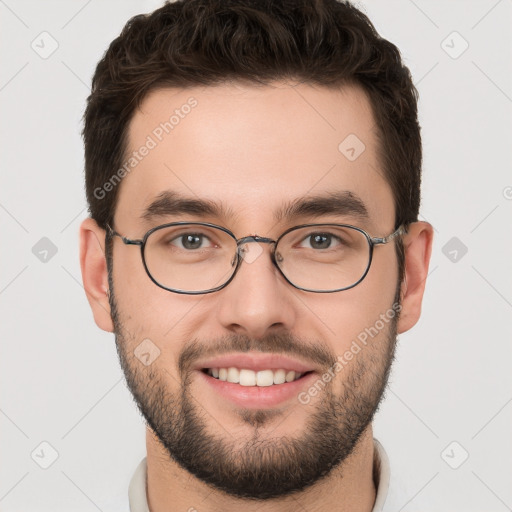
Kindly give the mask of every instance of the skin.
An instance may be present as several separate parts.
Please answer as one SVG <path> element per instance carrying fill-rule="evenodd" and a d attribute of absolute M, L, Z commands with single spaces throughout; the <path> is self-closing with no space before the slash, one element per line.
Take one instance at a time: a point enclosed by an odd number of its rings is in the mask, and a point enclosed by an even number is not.
<path fill-rule="evenodd" d="M 363 228 L 373 236 L 386 236 L 394 230 L 394 203 L 391 190 L 380 171 L 372 111 L 364 93 L 353 85 L 337 90 L 279 82 L 263 87 L 237 84 L 153 91 L 146 97 L 130 123 L 129 149 L 139 148 L 156 127 L 193 95 L 199 104 L 122 180 L 114 222 L 115 230 L 130 238 L 140 238 L 152 226 L 139 217 L 146 206 L 163 190 L 174 190 L 193 197 L 224 201 L 231 217 L 178 218 L 216 223 L 230 229 L 238 238 L 253 234 L 276 238 L 287 228 L 300 223 L 274 222 L 272 212 L 291 200 L 334 190 L 350 191 L 361 198 L 369 211 L 369 220 L 327 215 L 306 222 L 347 222 Z M 112 283 L 114 287 L 119 324 L 115 326 L 107 291 L 109 286 L 104 244 L 105 232 L 90 218 L 81 224 L 81 265 L 84 287 L 98 327 L 116 334 L 122 358 L 144 391 L 151 383 L 178 399 L 181 395 L 181 379 L 177 366 L 179 356 L 192 339 L 204 345 L 227 336 L 249 340 L 252 347 L 267 346 L 272 336 L 292 335 L 296 343 L 312 339 L 329 353 L 342 356 L 360 332 L 373 324 L 392 306 L 397 288 L 398 270 L 393 244 L 376 247 L 370 272 L 357 287 L 338 293 L 318 294 L 297 290 L 284 281 L 268 257 L 269 247 L 249 265 L 244 262 L 234 280 L 225 289 L 208 295 L 190 296 L 171 293 L 152 284 L 141 263 L 140 250 L 114 239 Z M 299 502 L 307 511 L 335 509 L 342 503 L 345 510 L 371 511 L 376 496 L 372 478 L 373 440 L 371 422 L 363 430 L 349 456 L 322 479 L 292 495 L 252 503 L 209 486 L 175 462 L 151 427 L 147 427 L 148 502 L 152 511 L 175 510 L 240 510 L 293 511 Z M 364 364 L 372 371 L 361 372 L 360 393 L 370 396 L 377 377 L 384 386 L 386 361 L 393 357 L 394 334 L 408 331 L 419 319 L 432 242 L 432 227 L 426 222 L 413 223 L 403 239 L 406 253 L 406 275 L 401 287 L 401 312 L 397 325 L 388 324 L 332 381 L 327 396 L 349 407 L 356 407 L 343 392 Z M 321 409 L 327 394 L 315 396 L 307 406 L 292 402 L 276 409 L 258 424 L 247 419 L 238 408 L 214 393 L 194 376 L 186 383 L 209 434 L 219 437 L 232 451 L 241 450 L 257 433 L 259 440 L 304 439 L 307 421 Z M 146 374 L 132 354 L 138 344 L 149 337 L 162 351 Z M 338 151 L 338 146 L 351 132 L 364 142 L 366 150 L 353 162 Z"/>

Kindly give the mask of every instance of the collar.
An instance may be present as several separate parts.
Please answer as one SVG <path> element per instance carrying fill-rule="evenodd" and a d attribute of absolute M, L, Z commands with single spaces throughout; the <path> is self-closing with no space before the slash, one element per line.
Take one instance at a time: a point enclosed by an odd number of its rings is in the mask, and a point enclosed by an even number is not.
<path fill-rule="evenodd" d="M 372 512 L 382 512 L 383 508 L 388 492 L 390 476 L 390 469 L 388 456 L 380 442 L 374 438 L 374 449 L 373 478 L 376 489 L 376 498 Z M 130 482 L 128 493 L 129 498 L 130 512 L 150 512 L 147 500 L 147 469 L 146 458 L 144 458 L 137 467 Z"/>

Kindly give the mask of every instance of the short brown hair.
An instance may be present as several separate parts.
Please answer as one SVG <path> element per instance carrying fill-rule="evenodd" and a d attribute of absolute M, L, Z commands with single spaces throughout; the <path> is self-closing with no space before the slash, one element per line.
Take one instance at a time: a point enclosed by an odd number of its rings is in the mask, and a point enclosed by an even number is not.
<path fill-rule="evenodd" d="M 380 160 L 383 172 L 393 191 L 396 213 L 394 227 L 416 221 L 419 209 L 422 154 L 420 128 L 417 118 L 417 91 L 396 46 L 379 36 L 369 19 L 348 1 L 318 0 L 180 0 L 166 3 L 150 14 L 135 16 L 129 20 L 118 37 L 112 42 L 97 66 L 84 115 L 85 174 L 86 192 L 91 217 L 103 228 L 112 221 L 116 206 L 118 186 L 99 198 L 96 191 L 102 188 L 122 165 L 127 148 L 128 127 L 135 110 L 150 91 L 162 87 L 188 87 L 196 85 L 214 85 L 233 80 L 264 84 L 280 79 L 292 80 L 331 87 L 354 83 L 362 87 L 370 100 L 376 121 Z"/>

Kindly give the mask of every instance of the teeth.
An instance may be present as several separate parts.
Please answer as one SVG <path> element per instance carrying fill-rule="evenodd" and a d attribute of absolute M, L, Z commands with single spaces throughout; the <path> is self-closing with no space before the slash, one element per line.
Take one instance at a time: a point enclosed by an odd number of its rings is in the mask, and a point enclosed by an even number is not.
<path fill-rule="evenodd" d="M 239 371 L 239 381 L 240 385 L 245 386 L 255 386 L 256 384 L 256 373 L 251 370 L 243 369 Z"/>
<path fill-rule="evenodd" d="M 290 371 L 286 373 L 286 377 L 285 378 L 286 382 L 292 382 L 295 378 L 295 373 L 294 371 Z"/>
<path fill-rule="evenodd" d="M 239 383 L 241 377 L 240 373 L 237 368 L 231 367 L 227 369 L 227 381 L 233 383 Z"/>
<path fill-rule="evenodd" d="M 222 381 L 239 384 L 243 386 L 250 387 L 256 386 L 261 387 L 265 387 L 292 382 L 300 378 L 303 374 L 299 372 L 289 371 L 282 369 L 273 370 L 269 369 L 256 372 L 248 369 L 239 369 L 235 367 L 227 368 L 211 368 L 207 370 L 207 374 Z"/>
<path fill-rule="evenodd" d="M 286 380 L 286 371 L 281 369 L 274 371 L 274 375 L 273 380 L 274 384 L 283 384 Z"/>
<path fill-rule="evenodd" d="M 273 379 L 274 375 L 272 370 L 261 370 L 263 371 L 258 371 L 256 375 L 256 382 L 257 386 L 269 386 L 273 385 Z"/>

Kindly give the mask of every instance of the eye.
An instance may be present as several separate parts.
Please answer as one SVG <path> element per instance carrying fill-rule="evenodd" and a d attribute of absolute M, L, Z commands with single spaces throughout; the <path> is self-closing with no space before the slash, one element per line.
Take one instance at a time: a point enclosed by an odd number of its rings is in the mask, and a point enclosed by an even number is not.
<path fill-rule="evenodd" d="M 211 244 L 210 240 L 206 235 L 199 233 L 185 233 L 175 238 L 171 239 L 168 243 L 176 246 L 181 249 L 190 250 L 204 249 L 209 247 L 208 243 Z"/>
<path fill-rule="evenodd" d="M 309 246 L 305 246 L 308 248 L 317 249 L 329 249 L 334 247 L 340 245 L 341 241 L 340 238 L 330 233 L 312 233 L 303 239 L 301 246 L 304 247 L 303 243 L 309 243 Z"/>

